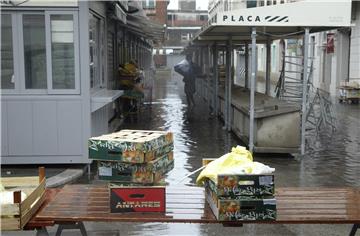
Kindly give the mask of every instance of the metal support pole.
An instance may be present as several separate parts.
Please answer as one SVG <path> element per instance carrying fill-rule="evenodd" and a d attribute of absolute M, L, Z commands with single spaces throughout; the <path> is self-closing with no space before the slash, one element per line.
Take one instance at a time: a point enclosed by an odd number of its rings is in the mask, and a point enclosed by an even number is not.
<path fill-rule="evenodd" d="M 304 43 L 304 50 L 303 71 L 303 81 L 302 102 L 302 106 L 301 135 L 301 154 L 304 155 L 305 153 L 305 132 L 306 120 L 307 106 L 306 108 L 307 100 L 307 92 L 308 92 L 307 88 L 308 84 L 307 85 L 308 75 L 308 63 L 309 43 L 309 28 L 305 28 Z"/>
<path fill-rule="evenodd" d="M 249 87 L 248 84 L 249 75 L 248 77 L 249 67 L 249 46 L 247 42 L 245 44 L 245 86 L 244 84 L 245 88 L 248 88 Z"/>
<path fill-rule="evenodd" d="M 228 123 L 227 130 L 230 131 L 231 131 L 232 116 L 231 117 L 232 111 L 231 112 L 232 104 L 232 91 L 233 75 L 232 71 L 233 65 L 233 45 L 232 38 L 230 37 L 229 41 L 228 54 L 229 52 L 228 58 L 229 60 L 227 61 L 228 67 L 229 72 L 228 70 L 229 77 L 227 83 L 228 81 L 228 106 L 227 113 L 228 111 L 227 118 L 228 118 L 227 125 Z"/>
<path fill-rule="evenodd" d="M 252 48 L 251 52 L 252 56 L 251 65 L 251 70 L 250 99 L 250 118 L 249 123 L 250 121 L 249 134 L 249 151 L 252 152 L 254 151 L 254 114 L 255 86 L 255 82 L 257 69 L 256 64 L 256 27 L 253 27 L 251 36 L 252 40 Z"/>
<path fill-rule="evenodd" d="M 228 123 L 227 123 L 228 121 L 228 102 L 229 95 L 228 97 L 229 89 L 229 85 L 228 81 L 230 80 L 230 73 L 229 52 L 229 39 L 226 43 L 226 47 L 225 49 L 226 53 L 225 62 L 225 75 L 226 73 L 225 80 L 225 87 L 224 106 L 224 127 L 227 131 Z"/>
<path fill-rule="evenodd" d="M 358 228 L 360 228 L 360 224 L 354 224 L 350 233 L 349 236 L 355 236 Z"/>
<path fill-rule="evenodd" d="M 213 67 L 214 87 L 214 113 L 217 117 L 218 113 L 218 48 L 216 43 L 215 42 L 213 53 Z"/>
<path fill-rule="evenodd" d="M 268 38 L 266 45 L 266 74 L 265 85 L 266 85 L 265 89 L 265 93 L 266 95 L 270 95 L 270 91 L 271 73 L 271 69 L 270 65 L 271 61 L 271 42 Z"/>
<path fill-rule="evenodd" d="M 212 89 L 212 85 L 211 83 L 212 81 L 210 77 L 211 57 L 211 46 L 209 45 L 208 44 L 206 53 L 207 59 L 207 65 L 205 73 L 206 73 L 207 89 L 208 87 L 207 98 L 210 109 L 210 112 L 212 112 L 214 107 L 213 105 L 212 96 L 213 91 Z"/>

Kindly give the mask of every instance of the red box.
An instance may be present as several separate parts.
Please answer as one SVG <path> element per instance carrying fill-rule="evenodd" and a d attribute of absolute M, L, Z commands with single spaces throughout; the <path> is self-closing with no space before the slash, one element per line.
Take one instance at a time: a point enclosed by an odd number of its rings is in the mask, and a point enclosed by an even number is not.
<path fill-rule="evenodd" d="M 166 203 L 165 198 L 165 187 L 157 186 L 119 186 L 114 184 L 110 184 L 110 213 L 133 212 L 165 212 L 165 207 Z"/>

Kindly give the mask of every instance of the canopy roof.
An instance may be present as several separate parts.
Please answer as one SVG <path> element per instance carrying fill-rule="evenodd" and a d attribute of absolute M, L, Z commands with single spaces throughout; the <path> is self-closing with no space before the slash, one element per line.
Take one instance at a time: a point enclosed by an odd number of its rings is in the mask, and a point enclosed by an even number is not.
<path fill-rule="evenodd" d="M 294 36 L 303 34 L 305 28 L 310 28 L 310 32 L 316 32 L 338 28 L 351 26 L 351 0 L 329 0 L 325 1 L 315 0 L 304 0 L 304 1 L 282 4 L 253 8 L 241 9 L 219 12 L 214 15 L 207 25 L 203 26 L 194 39 L 193 43 L 204 41 L 226 41 L 231 37 L 233 41 L 250 41 L 252 28 L 256 27 L 258 42 L 283 38 L 290 38 Z"/>

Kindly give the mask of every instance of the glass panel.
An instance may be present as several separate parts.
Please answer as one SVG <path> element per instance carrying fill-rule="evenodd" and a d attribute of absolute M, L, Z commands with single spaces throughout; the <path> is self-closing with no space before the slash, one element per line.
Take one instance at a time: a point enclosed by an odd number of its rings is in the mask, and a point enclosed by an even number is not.
<path fill-rule="evenodd" d="M 45 27 L 45 15 L 39 15 L 23 14 L 23 33 L 24 51 L 25 73 L 25 85 L 26 89 L 47 89 L 46 64 L 46 50 Z"/>
<path fill-rule="evenodd" d="M 101 86 L 100 63 L 100 35 L 100 19 L 90 14 L 89 27 L 89 37 L 90 43 L 89 41 L 90 49 L 90 82 L 91 88 L 97 88 Z"/>
<path fill-rule="evenodd" d="M 73 15 L 51 15 L 50 17 L 51 25 L 51 45 L 52 67 L 52 89 L 75 89 L 75 63 L 74 40 L 74 30 Z"/>
<path fill-rule="evenodd" d="M 13 56 L 12 26 L 11 15 L 9 14 L 2 14 L 1 17 L 1 85 L 0 83 L 1 89 L 14 89 L 14 79 Z"/>
<path fill-rule="evenodd" d="M 257 1 L 256 0 L 253 0 L 245 2 L 247 3 L 247 8 L 253 8 L 257 6 Z"/>

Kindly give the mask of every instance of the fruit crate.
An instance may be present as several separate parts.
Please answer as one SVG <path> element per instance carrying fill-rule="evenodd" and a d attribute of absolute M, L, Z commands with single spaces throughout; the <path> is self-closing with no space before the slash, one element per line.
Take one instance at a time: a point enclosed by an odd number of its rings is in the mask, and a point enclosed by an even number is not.
<path fill-rule="evenodd" d="M 1 230 L 22 230 L 27 223 L 37 211 L 44 201 L 45 199 L 45 189 L 46 183 L 45 174 L 45 170 L 42 166 L 39 169 L 39 176 L 31 177 L 8 177 L 0 178 L 0 182 L 5 189 L 5 191 L 0 192 L 3 195 L 0 200 L 1 204 Z M 13 196 L 13 203 L 7 203 L 9 202 L 4 203 L 5 199 L 5 194 L 9 194 Z M 23 194 L 27 195 L 23 200 L 22 198 Z"/>
<path fill-rule="evenodd" d="M 135 183 L 152 184 L 157 182 L 161 180 L 167 172 L 169 172 L 174 166 L 173 152 L 167 154 L 150 162 L 137 164 L 112 161 L 98 161 L 98 171 L 100 180 L 106 180 L 114 182 L 124 182 Z"/>
<path fill-rule="evenodd" d="M 228 196 L 232 197 L 243 196 L 273 196 L 275 191 L 274 179 L 274 175 L 230 175 L 220 174 L 217 178 L 217 184 L 210 180 L 205 180 L 205 186 L 211 189 L 219 196 Z"/>
<path fill-rule="evenodd" d="M 254 196 L 223 197 L 219 196 L 210 188 L 205 187 L 206 200 L 215 216 L 219 221 L 267 221 L 276 220 L 277 213 L 276 208 L 276 199 L 270 196 L 262 198 L 258 198 Z"/>
<path fill-rule="evenodd" d="M 132 163 L 142 163 L 150 161 L 159 155 L 168 151 L 173 148 L 173 135 L 171 132 L 159 131 L 131 130 L 122 130 L 118 132 L 97 137 L 90 138 L 88 142 L 89 148 L 89 159 L 115 160 Z"/>

